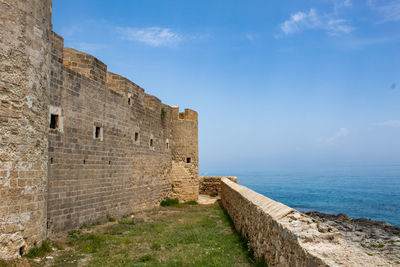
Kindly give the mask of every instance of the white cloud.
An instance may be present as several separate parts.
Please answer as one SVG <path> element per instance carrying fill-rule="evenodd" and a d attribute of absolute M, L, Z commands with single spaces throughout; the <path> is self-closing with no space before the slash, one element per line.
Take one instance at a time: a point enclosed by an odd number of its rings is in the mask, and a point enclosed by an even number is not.
<path fill-rule="evenodd" d="M 383 122 L 375 124 L 379 126 L 384 126 L 396 128 L 400 127 L 400 120 L 390 120 Z"/>
<path fill-rule="evenodd" d="M 121 27 L 116 28 L 123 38 L 127 40 L 136 41 L 152 46 L 156 47 L 163 46 L 171 46 L 176 45 L 183 40 L 182 36 L 174 32 L 170 28 L 153 27 L 141 28 Z"/>
<path fill-rule="evenodd" d="M 286 35 L 292 34 L 298 32 L 299 32 L 306 28 L 310 28 L 314 27 L 319 23 L 315 21 L 317 17 L 315 9 L 310 9 L 309 13 L 299 12 L 292 14 L 290 19 L 283 22 L 280 26 L 281 31 Z"/>
<path fill-rule="evenodd" d="M 369 7 L 377 12 L 382 16 L 383 20 L 383 22 L 396 21 L 400 21 L 400 1 L 396 0 L 367 0 L 367 3 Z"/>
<path fill-rule="evenodd" d="M 342 19 L 329 19 L 326 24 L 325 28 L 330 35 L 334 35 L 336 36 L 342 34 L 346 34 L 351 33 L 354 29 L 354 28 L 350 26 L 346 20 Z"/>
<path fill-rule="evenodd" d="M 318 140 L 319 143 L 326 144 L 332 144 L 339 139 L 343 138 L 349 135 L 349 130 L 346 128 L 340 128 L 335 134 L 327 138 L 323 139 L 323 138 Z"/>
<path fill-rule="evenodd" d="M 369 46 L 378 45 L 384 45 L 388 43 L 397 42 L 399 42 L 400 39 L 395 36 L 386 37 L 384 37 L 362 38 L 354 36 L 349 37 L 351 38 L 344 39 L 338 44 L 345 48 L 350 49 L 358 49 Z"/>
<path fill-rule="evenodd" d="M 351 7 L 352 5 L 352 4 L 351 0 L 344 0 L 346 1 L 342 1 L 344 2 L 342 3 L 344 7 Z"/>
<path fill-rule="evenodd" d="M 250 33 L 246 33 L 245 37 L 250 41 L 253 41 L 259 38 L 260 36 L 258 34 Z"/>
<path fill-rule="evenodd" d="M 280 30 L 280 34 L 276 35 L 276 37 L 280 37 L 283 35 L 288 35 L 307 30 L 324 30 L 327 34 L 336 36 L 338 35 L 351 33 L 354 29 L 347 20 L 338 18 L 332 15 L 327 14 L 323 15 L 318 14 L 317 9 L 311 8 L 308 12 L 304 12 L 300 11 L 296 13 L 291 15 L 290 19 L 286 20 L 279 26 Z"/>
<path fill-rule="evenodd" d="M 335 14 L 339 14 L 338 13 L 341 8 L 348 8 L 353 6 L 353 4 L 351 0 L 334 0 L 334 10 Z"/>

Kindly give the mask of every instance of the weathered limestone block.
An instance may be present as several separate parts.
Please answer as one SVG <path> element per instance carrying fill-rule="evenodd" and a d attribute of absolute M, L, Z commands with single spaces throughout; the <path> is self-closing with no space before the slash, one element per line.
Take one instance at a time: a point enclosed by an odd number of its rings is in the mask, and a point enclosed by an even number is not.
<path fill-rule="evenodd" d="M 213 195 L 211 194 L 219 195 L 221 190 L 221 182 L 222 178 L 226 178 L 232 181 L 233 182 L 237 183 L 237 177 L 231 176 L 200 176 L 199 179 L 199 194 L 208 195 Z"/>
<path fill-rule="evenodd" d="M 46 212 L 47 162 L 47 118 L 48 99 L 46 91 L 49 87 L 51 19 L 51 0 L 0 0 L 0 135 L 0 258 L 8 260 L 20 256 L 35 245 L 39 245 L 46 236 Z"/>
<path fill-rule="evenodd" d="M 107 79 L 107 66 L 102 62 L 93 56 L 74 49 L 65 47 L 63 51 L 63 62 L 64 66 L 86 77 L 90 78 L 93 82 L 97 82 L 105 86 Z"/>
<path fill-rule="evenodd" d="M 27 246 L 26 242 L 22 235 L 22 232 L 14 232 L 10 234 L 0 234 L 0 258 L 4 260 L 12 260 L 18 258 L 23 251 Z M 18 249 L 15 248 L 20 248 L 23 250 L 21 251 Z"/>
<path fill-rule="evenodd" d="M 309 217 L 281 203 L 272 200 L 245 187 L 224 178 L 222 180 L 221 201 L 222 205 L 226 209 L 233 221 L 236 229 L 248 240 L 249 247 L 253 249 L 256 257 L 263 257 L 269 266 L 280 266 L 284 267 L 299 266 L 392 266 L 389 262 L 377 256 L 369 256 L 362 251 L 346 242 L 342 235 L 337 229 Z"/>
<path fill-rule="evenodd" d="M 183 162 L 179 162 L 177 163 L 173 162 L 171 172 L 171 176 L 173 180 L 173 188 L 172 186 L 173 192 L 171 197 L 175 198 L 175 197 L 182 201 L 197 200 L 198 198 L 198 194 L 199 182 L 197 178 L 191 175 L 189 171 Z"/>

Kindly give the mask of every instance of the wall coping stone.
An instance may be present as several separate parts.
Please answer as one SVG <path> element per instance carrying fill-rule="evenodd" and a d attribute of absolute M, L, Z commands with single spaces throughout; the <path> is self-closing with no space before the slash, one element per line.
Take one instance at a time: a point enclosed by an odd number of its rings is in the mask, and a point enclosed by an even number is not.
<path fill-rule="evenodd" d="M 294 209 L 266 197 L 244 186 L 235 183 L 226 178 L 222 178 L 222 187 L 221 202 L 231 217 L 238 231 L 247 236 L 249 247 L 253 249 L 256 257 L 265 257 L 266 262 L 271 266 L 393 266 L 380 256 L 369 256 L 358 248 L 348 243 L 337 229 L 310 217 Z"/>

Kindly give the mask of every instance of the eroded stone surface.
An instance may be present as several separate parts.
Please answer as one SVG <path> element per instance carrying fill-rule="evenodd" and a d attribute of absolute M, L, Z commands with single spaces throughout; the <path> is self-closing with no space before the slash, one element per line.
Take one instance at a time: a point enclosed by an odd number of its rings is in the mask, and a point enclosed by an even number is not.
<path fill-rule="evenodd" d="M 314 211 L 310 212 L 305 212 L 305 214 L 323 222 L 336 228 L 342 233 L 347 241 L 348 242 L 361 249 L 369 255 L 378 255 L 386 258 L 386 259 L 394 264 L 399 265 L 400 259 L 400 228 L 385 222 L 366 219 L 364 218 L 352 219 L 348 216 L 344 214 L 332 215 L 334 214 L 326 214 Z"/>
<path fill-rule="evenodd" d="M 199 194 L 206 195 L 219 195 L 219 194 L 221 190 L 221 180 L 222 178 L 226 178 L 236 183 L 238 181 L 237 177 L 233 176 L 200 176 L 199 179 Z"/>
<path fill-rule="evenodd" d="M 46 237 L 46 217 L 47 159 L 47 113 L 48 99 L 46 92 L 49 87 L 50 64 L 51 0 L 32 0 L 28 1 L 0 0 L 0 258 L 8 259 L 16 257 L 28 250 L 35 244 L 40 245 L 41 240 Z"/>
<path fill-rule="evenodd" d="M 208 195 L 203 195 L 199 194 L 198 199 L 198 204 L 205 205 L 209 205 L 213 204 L 219 200 L 221 198 L 217 196 L 216 197 L 212 197 Z"/>
<path fill-rule="evenodd" d="M 221 202 L 231 217 L 237 230 L 248 240 L 250 248 L 254 250 L 256 257 L 264 257 L 267 263 L 272 266 L 392 266 L 392 263 L 378 256 L 370 256 L 354 246 L 346 242 L 342 235 L 337 229 L 305 215 L 293 209 L 259 194 L 245 187 L 232 182 L 227 178 L 222 179 Z"/>

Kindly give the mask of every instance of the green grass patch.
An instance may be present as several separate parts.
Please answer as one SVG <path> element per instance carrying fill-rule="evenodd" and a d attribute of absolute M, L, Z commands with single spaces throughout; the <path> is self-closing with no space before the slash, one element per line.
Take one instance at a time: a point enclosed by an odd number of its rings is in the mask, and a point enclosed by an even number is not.
<path fill-rule="evenodd" d="M 90 234 L 79 230 L 69 231 L 68 240 L 65 240 L 67 248 L 59 252 L 51 263 L 55 266 L 76 266 L 80 264 L 97 267 L 104 266 L 243 266 L 262 266 L 262 260 L 257 261 L 251 258 L 251 251 L 247 248 L 247 243 L 232 227 L 232 223 L 228 216 L 218 205 L 199 205 L 181 204 L 177 206 L 177 201 L 169 201 L 169 205 L 161 209 L 144 212 L 137 216 L 126 216 L 117 221 L 120 223 L 92 229 Z M 142 217 L 147 219 L 139 222 Z"/>
<path fill-rule="evenodd" d="M 105 233 L 105 234 L 114 235 L 121 235 L 125 232 L 129 231 L 131 228 L 129 224 L 116 224 L 111 226 L 110 226 L 106 228 Z"/>
<path fill-rule="evenodd" d="M 97 225 L 102 225 L 103 223 L 101 221 L 97 221 L 92 223 L 88 226 L 90 227 L 99 226 Z"/>
<path fill-rule="evenodd" d="M 117 222 L 120 224 L 134 225 L 135 223 L 135 221 L 133 219 L 129 218 L 122 218 Z"/>
<path fill-rule="evenodd" d="M 138 259 L 139 262 L 147 262 L 152 260 L 153 259 L 155 258 L 151 255 L 149 254 L 145 254 L 147 255 L 140 256 Z"/>
<path fill-rule="evenodd" d="M 212 193 L 208 196 L 213 197 L 217 197 L 217 194 L 216 193 Z"/>
<path fill-rule="evenodd" d="M 110 222 L 114 222 L 117 220 L 113 217 L 108 217 L 108 221 Z"/>
<path fill-rule="evenodd" d="M 161 245 L 159 243 L 155 242 L 153 242 L 150 247 L 152 250 L 160 250 L 161 249 Z"/>
<path fill-rule="evenodd" d="M 80 259 L 85 258 L 81 255 L 78 255 L 77 253 L 73 251 L 74 252 L 69 252 L 61 254 L 60 256 L 56 257 L 53 265 L 52 266 L 72 267 L 76 267 L 78 266 L 78 262 Z"/>
<path fill-rule="evenodd" d="M 52 247 L 57 249 L 58 250 L 63 250 L 65 249 L 65 245 L 63 243 L 56 241 L 52 241 L 51 244 Z"/>
<path fill-rule="evenodd" d="M 83 234 L 71 242 L 72 245 L 76 247 L 79 252 L 89 253 L 93 253 L 98 251 L 100 249 L 107 245 L 106 244 L 105 239 L 103 235 L 97 234 Z"/>
<path fill-rule="evenodd" d="M 25 256 L 25 257 L 32 258 L 43 257 L 52 251 L 52 249 L 48 241 L 43 241 L 42 244 L 42 246 L 37 248 L 35 247 L 30 250 Z"/>
<path fill-rule="evenodd" d="M 197 201 L 191 200 L 192 201 L 187 201 L 183 204 L 188 205 L 198 205 Z"/>
<path fill-rule="evenodd" d="M 169 198 L 164 199 L 166 200 L 161 201 L 160 206 L 164 207 L 171 206 L 178 206 L 179 204 L 179 199 L 177 198 L 173 199 Z"/>
<path fill-rule="evenodd" d="M 79 229 L 82 229 L 87 228 L 90 226 L 86 224 L 84 224 L 80 226 Z"/>
<path fill-rule="evenodd" d="M 78 238 L 81 234 L 81 231 L 79 230 L 72 230 L 68 232 L 69 237 L 74 239 Z"/>

